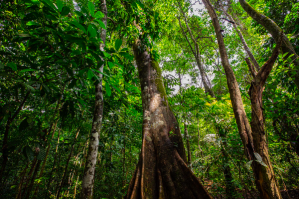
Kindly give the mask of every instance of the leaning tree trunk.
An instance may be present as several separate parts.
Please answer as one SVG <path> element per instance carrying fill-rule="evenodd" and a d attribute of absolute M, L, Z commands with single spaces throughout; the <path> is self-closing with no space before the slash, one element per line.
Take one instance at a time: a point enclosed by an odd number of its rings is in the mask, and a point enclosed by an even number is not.
<path fill-rule="evenodd" d="M 260 163 L 256 161 L 252 163 L 252 166 L 256 180 L 256 186 L 260 188 L 260 193 L 262 198 L 281 198 L 279 188 L 277 184 L 274 172 L 270 161 L 267 143 L 265 134 L 264 123 L 263 111 L 262 96 L 266 80 L 278 56 L 279 52 L 279 48 L 281 44 L 281 39 L 277 45 L 268 61 L 264 64 L 256 75 L 254 75 L 249 92 L 251 102 L 252 114 L 252 119 L 251 123 L 254 147 L 255 151 L 262 157 L 258 157 L 258 159 L 263 159 Z M 247 62 L 249 67 L 253 68 L 250 62 Z M 266 187 L 265 184 L 270 184 L 270 187 Z M 263 166 L 262 162 L 265 163 L 267 166 Z"/>
<path fill-rule="evenodd" d="M 137 39 L 133 47 L 135 57 L 138 68 L 140 82 L 141 86 L 143 110 L 143 140 L 141 154 L 135 172 L 129 185 L 128 191 L 125 199 L 173 199 L 180 198 L 184 199 L 211 198 L 211 197 L 197 178 L 188 167 L 185 154 L 182 138 L 180 132 L 179 126 L 169 106 L 163 82 L 161 71 L 158 64 L 150 55 L 147 51 L 141 49 L 148 49 Z"/>
<path fill-rule="evenodd" d="M 103 64 L 99 69 L 100 73 L 98 74 L 100 81 L 96 84 L 95 89 L 95 101 L 93 119 L 90 141 L 88 151 L 83 178 L 82 185 L 82 198 L 92 198 L 93 192 L 94 181 L 98 150 L 99 142 L 99 138 L 102 121 L 103 115 L 103 99 L 102 84 L 102 80 Z M 104 15 L 102 21 L 107 27 L 107 13 L 106 0 L 102 0 L 101 10 Z M 106 29 L 102 28 L 101 33 L 101 40 L 104 42 L 100 46 L 100 51 L 104 51 L 105 42 L 106 38 Z"/>
<path fill-rule="evenodd" d="M 245 1 L 247 0 L 239 0 L 240 3 L 244 10 L 256 21 L 260 24 L 271 34 L 275 41 L 279 41 L 280 35 L 283 31 L 273 20 L 258 12 Z M 290 72 L 289 70 L 289 75 L 293 80 L 297 87 L 298 89 L 299 87 L 299 67 L 298 69 L 299 63 L 299 58 L 293 47 L 291 43 L 285 34 L 283 34 L 282 52 L 283 54 L 287 53 L 288 54 L 284 56 L 284 59 L 286 59 L 291 56 L 291 57 L 293 61 L 296 72 L 294 75 L 291 70 Z"/>
<path fill-rule="evenodd" d="M 193 48 L 192 44 L 189 41 L 189 40 L 185 31 L 184 30 L 179 17 L 178 18 L 179 24 L 181 28 L 182 32 L 185 37 L 186 41 L 187 41 L 192 52 L 195 58 L 200 74 L 205 91 L 205 93 L 207 93 L 213 97 L 215 97 L 215 95 L 211 87 L 211 85 L 208 78 L 207 77 L 204 67 L 201 61 L 201 57 L 198 44 L 197 41 L 193 35 L 193 34 L 190 28 L 185 14 L 181 6 L 180 2 L 178 2 L 178 7 L 179 5 L 180 12 L 183 17 L 184 21 L 190 36 L 193 42 L 194 46 Z"/>
<path fill-rule="evenodd" d="M 266 163 L 268 167 L 258 166 L 256 161 L 253 161 L 252 166 L 254 174 L 256 181 L 257 188 L 261 194 L 262 198 L 282 198 L 280 194 L 279 189 L 276 183 L 275 175 L 269 175 L 274 173 L 272 167 L 269 157 L 268 153 L 258 154 L 263 152 L 262 151 L 268 150 L 266 143 L 259 143 L 264 141 L 264 139 L 258 139 L 261 134 L 255 127 L 253 133 L 250 125 L 243 106 L 243 103 L 238 84 L 232 69 L 230 66 L 220 26 L 218 18 L 214 9 L 211 4 L 209 0 L 203 0 L 204 4 L 207 9 L 212 20 L 213 25 L 215 29 L 216 34 L 223 66 L 226 74 L 228 87 L 230 93 L 231 101 L 236 121 L 243 144 L 246 155 L 249 160 L 260 160 L 256 157 L 259 155 L 265 157 Z M 255 98 L 256 102 L 261 98 Z M 261 123 L 257 125 L 263 124 L 263 121 L 258 121 Z M 259 148 L 260 146 L 264 146 L 264 148 Z M 257 137 L 254 140 L 253 137 Z M 262 69 L 259 71 L 263 71 Z"/>

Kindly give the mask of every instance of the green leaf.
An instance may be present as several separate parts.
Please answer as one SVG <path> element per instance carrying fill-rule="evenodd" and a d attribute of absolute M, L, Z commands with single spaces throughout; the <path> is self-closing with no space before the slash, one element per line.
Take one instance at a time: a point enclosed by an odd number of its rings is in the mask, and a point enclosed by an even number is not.
<path fill-rule="evenodd" d="M 92 70 L 88 70 L 87 76 L 88 74 L 88 79 L 91 80 L 94 75 L 93 71 Z"/>
<path fill-rule="evenodd" d="M 115 63 L 109 62 L 108 63 L 109 68 L 113 68 L 114 64 Z"/>
<path fill-rule="evenodd" d="M 103 18 L 105 16 L 101 11 L 97 11 L 95 15 L 95 18 L 99 19 L 97 18 Z"/>
<path fill-rule="evenodd" d="M 108 83 L 105 84 L 106 90 L 106 94 L 109 96 L 111 96 L 111 91 L 110 87 Z"/>
<path fill-rule="evenodd" d="M 103 52 L 104 56 L 108 58 L 111 57 L 109 53 L 106 53 L 104 50 Z"/>
<path fill-rule="evenodd" d="M 132 56 L 129 54 L 125 52 L 120 52 L 119 54 L 128 59 L 131 61 L 133 60 L 133 56 Z"/>
<path fill-rule="evenodd" d="M 19 73 L 24 72 L 36 71 L 38 70 L 33 69 L 24 69 L 18 72 L 21 72 Z"/>
<path fill-rule="evenodd" d="M 57 0 L 56 3 L 57 8 L 58 7 L 59 12 L 61 12 L 63 8 L 63 2 L 61 0 Z"/>
<path fill-rule="evenodd" d="M 42 2 L 47 6 L 51 8 L 55 11 L 57 11 L 57 9 L 55 5 L 51 2 L 48 0 L 43 0 Z"/>
<path fill-rule="evenodd" d="M 115 47 L 116 51 L 120 51 L 119 50 L 122 44 L 122 40 L 121 39 L 117 39 L 115 42 Z"/>
<path fill-rule="evenodd" d="M 38 23 L 33 21 L 30 21 L 26 23 L 26 25 L 31 26 L 36 25 L 40 25 Z"/>
<path fill-rule="evenodd" d="M 100 73 L 108 77 L 110 77 L 110 76 L 104 73 L 94 69 L 90 69 L 95 72 Z"/>
<path fill-rule="evenodd" d="M 106 29 L 105 24 L 100 20 L 96 20 L 100 26 L 101 28 Z"/>
<path fill-rule="evenodd" d="M 85 33 L 86 33 L 86 31 L 84 27 L 76 21 L 73 21 L 69 23 L 74 25 Z"/>
<path fill-rule="evenodd" d="M 92 17 L 94 17 L 95 7 L 93 3 L 91 2 L 89 2 L 88 5 L 89 11 Z"/>
<path fill-rule="evenodd" d="M 66 6 L 65 5 L 62 9 L 61 14 L 63 16 L 68 15 L 70 11 L 70 8 Z"/>
<path fill-rule="evenodd" d="M 82 106 L 87 107 L 87 103 L 81 99 L 78 99 L 79 102 Z"/>
<path fill-rule="evenodd" d="M 6 65 L 9 66 L 11 68 L 13 69 L 11 70 L 17 71 L 17 65 L 15 63 L 11 62 Z"/>
<path fill-rule="evenodd" d="M 88 31 L 90 35 L 90 37 L 96 37 L 97 33 L 97 32 L 91 24 L 88 26 Z"/>

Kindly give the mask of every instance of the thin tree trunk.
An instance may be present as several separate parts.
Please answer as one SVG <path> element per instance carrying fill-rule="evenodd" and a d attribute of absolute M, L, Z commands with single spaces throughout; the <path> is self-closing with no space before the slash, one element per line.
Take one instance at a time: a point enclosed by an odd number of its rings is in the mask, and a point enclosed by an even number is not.
<path fill-rule="evenodd" d="M 27 195 L 26 193 L 25 199 L 29 199 L 31 194 L 31 191 L 34 185 L 34 182 L 36 178 L 39 168 L 40 168 L 41 160 L 38 160 L 33 174 L 28 188 L 27 191 Z"/>
<path fill-rule="evenodd" d="M 190 145 L 188 131 L 187 127 L 187 123 L 185 121 L 184 126 L 184 134 L 186 141 L 187 150 L 188 154 L 188 165 L 190 164 L 192 160 L 191 159 L 191 154 Z"/>
<path fill-rule="evenodd" d="M 27 169 L 29 165 L 29 162 L 27 162 L 26 166 L 23 172 L 23 175 L 19 175 L 22 176 L 20 180 L 20 182 L 18 188 L 18 193 L 16 197 L 16 199 L 19 199 L 21 197 L 22 189 L 23 184 Z"/>
<path fill-rule="evenodd" d="M 253 161 L 252 166 L 256 180 L 257 187 L 261 194 L 262 198 L 281 198 L 279 190 L 277 186 L 276 181 L 272 167 L 271 163 L 269 159 L 267 144 L 265 143 L 259 143 L 264 140 L 262 138 L 258 139 L 258 137 L 262 136 L 259 131 L 255 128 L 253 134 L 245 112 L 239 88 L 235 76 L 231 67 L 229 63 L 227 54 L 218 18 L 209 0 L 203 0 L 204 3 L 212 20 L 213 25 L 215 29 L 216 34 L 223 66 L 226 74 L 229 91 L 237 125 L 239 130 L 239 133 L 243 143 L 246 155 L 249 160 L 253 160 L 257 159 L 257 154 L 260 153 L 259 155 L 263 156 L 263 159 L 268 166 L 269 167 L 264 167 L 260 165 L 255 161 Z M 264 145 L 264 148 L 260 148 L 258 147 Z M 256 138 L 253 140 L 252 134 Z M 259 98 L 254 99 L 259 101 Z M 264 71 L 262 68 L 260 71 Z"/>
<path fill-rule="evenodd" d="M 52 133 L 51 138 L 47 148 L 46 153 L 41 169 L 39 176 L 39 178 L 41 178 L 43 174 L 47 160 L 49 153 L 51 145 L 51 140 L 52 140 L 56 130 L 57 126 L 57 124 L 59 119 L 58 117 L 54 123 L 54 127 L 53 132 L 52 129 L 52 124 L 49 131 L 50 134 L 51 132 L 52 131 Z M 63 87 L 63 91 L 58 101 L 54 112 L 53 119 L 54 120 L 58 113 L 60 107 L 62 96 L 64 92 L 65 88 L 65 84 Z M 35 192 L 35 194 L 38 190 L 38 187 L 36 187 Z M 48 139 L 46 142 L 46 146 L 47 144 Z"/>
<path fill-rule="evenodd" d="M 103 64 L 99 69 L 100 73 L 98 75 L 100 80 L 95 87 L 95 97 L 96 95 L 95 103 L 93 119 L 91 134 L 89 147 L 85 167 L 82 183 L 82 198 L 92 198 L 93 192 L 94 181 L 98 150 L 99 142 L 99 138 L 101 127 L 103 115 L 103 99 L 102 84 L 102 80 Z M 104 15 L 102 21 L 107 27 L 107 13 L 106 0 L 102 0 L 101 5 L 101 10 Z M 105 42 L 106 38 L 106 29 L 101 29 L 101 40 L 104 42 L 100 46 L 100 51 L 104 51 Z"/>
<path fill-rule="evenodd" d="M 238 36 L 239 36 L 243 46 L 246 53 L 249 57 L 252 63 L 255 67 L 258 72 L 260 70 L 260 66 L 259 65 L 247 44 L 242 34 L 237 25 L 237 24 L 229 13 L 226 12 L 225 9 L 222 8 L 222 9 L 226 16 L 228 16 L 229 20 L 233 22 L 232 23 L 234 27 L 234 28 L 238 34 Z"/>
<path fill-rule="evenodd" d="M 58 132 L 57 143 L 55 153 L 53 164 L 50 174 L 49 175 L 48 186 L 49 188 L 52 181 L 52 174 L 54 170 L 56 164 L 58 151 L 59 144 L 59 140 L 61 129 L 61 127 Z"/>
<path fill-rule="evenodd" d="M 77 138 L 79 134 L 80 130 L 81 127 L 78 128 L 78 129 L 75 137 L 71 148 L 70 151 L 65 167 L 63 175 L 61 180 L 60 183 L 59 187 L 57 191 L 57 195 L 56 198 L 59 199 L 60 195 L 60 192 L 64 182 L 67 175 L 68 165 L 70 161 L 73 151 Z"/>
<path fill-rule="evenodd" d="M 34 171 L 37 161 L 37 158 L 35 157 L 31 165 L 31 168 L 28 174 L 27 175 L 24 189 L 22 193 L 22 194 L 19 195 L 19 198 L 22 198 L 22 196 L 24 197 L 26 193 L 27 188 L 29 180 L 31 179 L 31 176 Z"/>
<path fill-rule="evenodd" d="M 153 60 L 148 52 L 138 49 L 143 49 L 141 41 L 137 40 L 134 45 L 133 49 L 138 69 L 141 87 L 143 110 L 143 140 L 140 158 L 129 186 L 127 194 L 124 198 L 131 199 L 148 199 L 170 199 L 183 198 L 181 199 L 211 198 L 211 197 L 197 178 L 191 171 L 186 164 L 186 157 L 178 123 L 177 122 L 169 106 L 163 82 L 161 71 L 157 62 Z"/>
<path fill-rule="evenodd" d="M 179 24 L 181 28 L 182 32 L 186 39 L 194 56 L 198 67 L 200 72 L 200 74 L 205 91 L 205 92 L 209 94 L 213 97 L 215 97 L 214 92 L 213 92 L 207 79 L 207 76 L 205 70 L 201 61 L 201 57 L 199 49 L 199 47 L 196 40 L 193 35 L 188 23 L 187 19 L 184 12 L 181 6 L 179 1 L 178 4 L 180 11 L 183 16 L 183 18 L 190 36 L 192 40 L 195 47 L 193 48 L 190 42 L 189 41 L 185 31 L 184 30 L 181 24 L 180 18 L 178 17 Z"/>
<path fill-rule="evenodd" d="M 258 12 L 252 7 L 244 0 L 239 0 L 240 3 L 243 8 L 253 19 L 264 27 L 272 36 L 276 42 L 279 41 L 280 35 L 283 31 L 273 20 Z M 291 56 L 291 57 L 293 61 L 296 72 L 294 75 L 291 70 L 290 72 L 289 70 L 289 75 L 293 80 L 297 87 L 298 89 L 299 87 L 299 57 L 295 51 L 291 43 L 285 34 L 283 34 L 282 51 L 283 54 L 287 53 L 287 55 L 283 57 L 286 59 Z"/>
<path fill-rule="evenodd" d="M 28 91 L 25 96 L 23 100 L 20 104 L 18 108 L 12 117 L 9 117 L 6 124 L 3 140 L 2 149 L 2 160 L 3 158 L 2 166 L 0 172 L 0 184 L 1 186 L 2 182 L 4 174 L 8 159 L 9 152 L 8 147 L 8 138 L 9 132 L 11 125 L 11 124 L 22 109 L 30 93 L 30 91 Z"/>

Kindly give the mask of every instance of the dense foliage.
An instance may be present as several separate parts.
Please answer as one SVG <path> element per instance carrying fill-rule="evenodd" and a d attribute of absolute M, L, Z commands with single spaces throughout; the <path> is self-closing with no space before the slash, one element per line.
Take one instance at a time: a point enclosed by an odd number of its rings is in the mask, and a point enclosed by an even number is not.
<path fill-rule="evenodd" d="M 98 74 L 103 74 L 104 107 L 94 186 L 93 198 L 120 198 L 124 197 L 138 161 L 142 144 L 143 112 L 139 77 L 132 48 L 134 42 L 138 37 L 145 44 L 144 48 L 151 52 L 151 56 L 160 63 L 169 104 L 179 124 L 187 153 L 191 154 L 189 167 L 213 196 L 225 195 L 229 198 L 258 197 L 251 164 L 244 154 L 244 149 L 238 130 L 226 82 L 226 76 L 222 65 L 214 28 L 202 2 L 171 0 L 159 1 L 123 0 L 107 0 L 107 27 L 102 21 L 104 14 L 100 10 L 102 1 L 66 0 L 9 0 L 0 2 L 0 134 L 0 198 L 80 198 L 82 181 L 92 125 L 95 99 L 95 86 L 100 80 Z M 280 189 L 284 191 L 298 189 L 299 177 L 299 95 L 298 88 L 290 74 L 294 74 L 298 67 L 291 63 L 280 54 L 267 80 L 263 95 L 264 123 L 270 157 Z M 248 92 L 253 78 L 245 61 L 246 54 L 236 31 L 225 10 L 233 17 L 258 63 L 262 66 L 270 58 L 276 42 L 267 31 L 247 14 L 237 1 L 227 1 L 223 4 L 218 1 L 212 1 L 220 21 L 229 59 L 241 91 L 246 114 L 251 122 L 251 105 Z M 291 42 L 297 54 L 299 49 L 299 2 L 279 0 L 248 1 L 255 9 L 269 17 L 280 26 Z M 203 86 L 204 82 L 197 65 L 194 54 L 197 50 L 197 46 L 204 69 L 205 77 L 215 96 L 208 94 Z M 231 171 L 232 179 L 229 183 L 234 187 L 230 197 L 226 191 L 227 182 L 223 172 L 227 169 Z M 104 51 L 100 50 L 101 32 L 104 28 L 107 32 Z M 97 70 L 104 64 L 103 72 Z"/>

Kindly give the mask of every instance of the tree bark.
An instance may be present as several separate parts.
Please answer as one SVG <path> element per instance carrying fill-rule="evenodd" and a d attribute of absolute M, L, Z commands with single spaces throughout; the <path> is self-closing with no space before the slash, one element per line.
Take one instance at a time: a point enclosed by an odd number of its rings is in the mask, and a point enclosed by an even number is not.
<path fill-rule="evenodd" d="M 25 197 L 25 199 L 29 199 L 31 194 L 31 191 L 34 185 L 34 182 L 36 178 L 37 174 L 41 164 L 41 160 L 38 160 L 33 174 L 28 188 L 26 191 L 27 191 L 27 193 Z"/>
<path fill-rule="evenodd" d="M 271 57 L 269 59 L 262 67 L 260 71 L 256 75 L 251 83 L 251 86 L 249 92 L 251 102 L 252 116 L 251 126 L 253 131 L 253 140 L 255 151 L 262 157 L 262 161 L 268 166 L 266 167 L 261 164 L 257 162 L 253 162 L 252 167 L 255 175 L 257 187 L 261 187 L 260 193 L 262 198 L 281 198 L 279 188 L 276 181 L 275 174 L 273 170 L 272 165 L 270 161 L 267 143 L 265 134 L 264 123 L 262 96 L 266 80 L 278 56 L 280 48 L 281 42 L 280 40 L 276 46 Z M 265 188 L 265 183 L 270 184 L 270 188 Z"/>
<path fill-rule="evenodd" d="M 188 131 L 187 127 L 187 123 L 185 121 L 184 126 L 184 135 L 186 140 L 186 144 L 188 155 L 188 166 L 191 162 L 191 154 L 190 145 Z"/>
<path fill-rule="evenodd" d="M 180 132 L 179 126 L 169 106 L 163 82 L 161 71 L 158 64 L 150 55 L 142 44 L 139 39 L 134 44 L 133 49 L 138 69 L 141 88 L 143 109 L 143 140 L 140 158 L 129 186 L 127 194 L 124 198 L 131 199 L 148 199 L 174 199 L 179 198 L 186 199 L 201 198 L 210 199 L 211 197 L 196 177 L 187 166 L 183 143 Z"/>
<path fill-rule="evenodd" d="M 258 12 L 245 1 L 247 0 L 239 0 L 240 3 L 244 10 L 256 21 L 260 24 L 271 34 L 275 41 L 279 41 L 280 35 L 283 31 L 273 20 Z M 286 59 L 290 56 L 292 58 L 296 72 L 294 75 L 291 70 L 290 72 L 289 70 L 289 75 L 293 80 L 297 87 L 298 89 L 299 87 L 299 56 L 298 56 L 289 40 L 285 34 L 283 34 L 282 52 L 283 54 L 287 53 L 287 55 L 283 57 Z"/>
<path fill-rule="evenodd" d="M 244 109 L 242 99 L 238 85 L 235 76 L 231 67 L 230 66 L 220 26 L 219 21 L 214 9 L 211 4 L 209 0 L 203 0 L 204 4 L 207 9 L 212 20 L 213 25 L 215 29 L 216 34 L 223 66 L 225 71 L 233 109 L 240 136 L 242 140 L 247 158 L 250 160 L 254 160 L 257 155 L 263 156 L 263 160 L 269 167 L 264 167 L 255 161 L 252 162 L 252 166 L 256 180 L 256 185 L 263 199 L 264 198 L 282 198 L 279 191 L 271 164 L 269 158 L 267 145 L 259 131 L 256 131 L 258 127 L 254 127 L 254 131 L 252 132 L 249 122 Z M 263 66 L 259 73 L 265 74 L 266 72 Z M 259 101 L 259 98 L 255 97 L 254 100 Z M 253 102 L 251 102 L 252 107 L 253 106 Z M 253 139 L 252 134 L 255 138 Z M 262 146 L 265 148 L 260 148 Z"/>
<path fill-rule="evenodd" d="M 102 77 L 103 77 L 102 73 L 98 74 L 100 80 L 95 87 L 95 97 L 96 95 L 95 103 L 93 119 L 92 128 L 89 147 L 85 167 L 82 184 L 82 198 L 92 198 L 93 192 L 94 181 L 98 150 L 99 142 L 99 138 L 101 127 L 103 115 L 103 102 L 102 81 Z M 102 0 L 101 6 L 101 10 L 104 15 L 102 21 L 107 27 L 107 13 L 106 0 Z M 106 29 L 102 28 L 101 33 L 101 38 L 103 42 L 100 46 L 100 51 L 104 51 L 105 42 L 106 38 Z M 103 64 L 98 71 L 103 72 Z"/>

